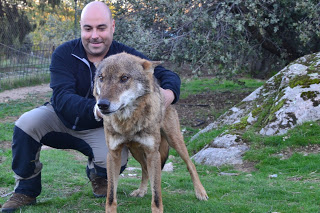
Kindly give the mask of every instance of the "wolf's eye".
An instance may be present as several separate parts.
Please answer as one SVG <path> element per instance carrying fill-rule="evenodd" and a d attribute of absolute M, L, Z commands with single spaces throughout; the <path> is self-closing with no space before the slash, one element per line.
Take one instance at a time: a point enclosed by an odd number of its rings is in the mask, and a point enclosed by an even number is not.
<path fill-rule="evenodd" d="M 98 77 L 101 83 L 103 81 L 103 77 L 102 74 L 99 74 Z"/>
<path fill-rule="evenodd" d="M 129 76 L 123 75 L 120 77 L 120 82 L 123 83 L 127 82 L 129 78 Z"/>

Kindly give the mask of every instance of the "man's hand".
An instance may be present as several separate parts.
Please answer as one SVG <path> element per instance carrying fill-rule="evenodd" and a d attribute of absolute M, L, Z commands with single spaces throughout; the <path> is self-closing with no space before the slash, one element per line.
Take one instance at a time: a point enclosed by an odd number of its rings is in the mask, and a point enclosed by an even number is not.
<path fill-rule="evenodd" d="M 173 92 L 171 90 L 167 89 L 160 88 L 160 90 L 163 95 L 165 99 L 165 106 L 166 108 L 173 102 L 175 97 Z"/>
<path fill-rule="evenodd" d="M 96 121 L 101 121 L 103 117 L 101 113 L 97 107 L 98 107 L 97 104 L 96 104 L 93 111 L 94 111 L 94 114 Z"/>

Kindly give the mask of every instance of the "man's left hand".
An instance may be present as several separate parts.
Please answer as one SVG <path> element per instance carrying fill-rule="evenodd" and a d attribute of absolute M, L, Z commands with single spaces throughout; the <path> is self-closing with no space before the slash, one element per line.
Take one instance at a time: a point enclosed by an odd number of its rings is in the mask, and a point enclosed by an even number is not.
<path fill-rule="evenodd" d="M 175 97 L 173 92 L 171 90 L 167 89 L 160 88 L 161 92 L 163 95 L 165 99 L 165 106 L 166 108 L 173 102 Z"/>

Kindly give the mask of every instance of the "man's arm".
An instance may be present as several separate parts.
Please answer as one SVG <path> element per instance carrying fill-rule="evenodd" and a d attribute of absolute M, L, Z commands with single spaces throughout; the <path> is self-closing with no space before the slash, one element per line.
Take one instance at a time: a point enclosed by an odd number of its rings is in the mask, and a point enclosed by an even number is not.
<path fill-rule="evenodd" d="M 165 106 L 166 108 L 174 101 L 175 97 L 174 93 L 169 89 L 166 89 L 160 88 L 161 91 L 164 96 L 165 100 Z"/>
<path fill-rule="evenodd" d="M 93 113 L 93 108 L 95 104 L 95 100 L 92 98 L 85 98 L 86 94 L 90 88 L 90 73 L 85 64 L 83 70 L 76 70 L 77 66 L 74 64 L 84 63 L 73 57 L 67 47 L 59 48 L 53 53 L 50 68 L 51 78 L 50 85 L 53 90 L 53 94 L 51 100 L 55 111 L 61 120 L 68 128 L 72 128 L 76 123 L 76 130 L 82 130 L 96 128 L 102 126 L 102 122 L 98 123 L 95 119 Z M 77 83 L 77 78 L 82 80 Z"/>

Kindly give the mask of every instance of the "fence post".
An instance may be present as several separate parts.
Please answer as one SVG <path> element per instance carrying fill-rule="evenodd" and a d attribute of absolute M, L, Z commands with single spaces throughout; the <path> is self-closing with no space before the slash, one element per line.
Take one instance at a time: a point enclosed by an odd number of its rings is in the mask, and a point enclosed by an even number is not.
<path fill-rule="evenodd" d="M 77 25 L 78 27 L 77 20 L 77 0 L 74 0 L 75 3 L 74 10 L 75 11 L 74 18 L 75 16 L 74 21 L 74 36 L 76 40 L 77 37 Z"/>

